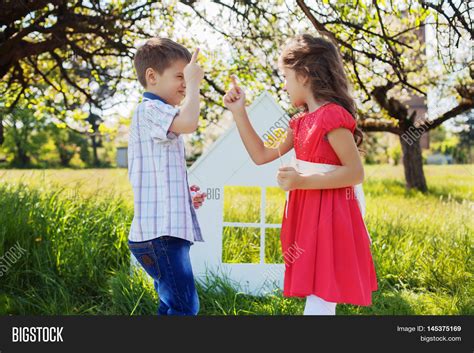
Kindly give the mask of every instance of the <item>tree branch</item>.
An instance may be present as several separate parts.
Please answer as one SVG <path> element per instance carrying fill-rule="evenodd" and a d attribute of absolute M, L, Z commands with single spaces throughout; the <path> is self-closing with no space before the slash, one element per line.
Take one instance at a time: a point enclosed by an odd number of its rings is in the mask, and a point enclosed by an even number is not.
<path fill-rule="evenodd" d="M 431 130 L 437 127 L 446 121 L 461 114 L 469 111 L 474 109 L 474 101 L 473 100 L 469 101 L 464 101 L 455 107 L 446 112 L 442 115 L 432 120 L 425 120 L 420 124 L 417 125 L 416 128 L 421 131 Z"/>

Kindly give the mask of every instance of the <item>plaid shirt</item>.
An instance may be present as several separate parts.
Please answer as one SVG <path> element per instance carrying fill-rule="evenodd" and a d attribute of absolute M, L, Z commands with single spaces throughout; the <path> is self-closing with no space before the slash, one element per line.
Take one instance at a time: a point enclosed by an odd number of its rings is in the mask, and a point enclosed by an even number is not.
<path fill-rule="evenodd" d="M 182 136 L 174 134 L 169 128 L 179 109 L 167 104 L 159 97 L 146 91 L 143 100 L 138 106 L 133 116 L 131 125 L 128 149 L 128 175 L 134 194 L 134 216 L 129 235 L 129 241 L 147 241 L 165 235 L 172 236 L 188 240 L 192 243 L 196 241 L 203 241 L 201 232 L 193 205 L 187 178 L 184 144 Z"/>

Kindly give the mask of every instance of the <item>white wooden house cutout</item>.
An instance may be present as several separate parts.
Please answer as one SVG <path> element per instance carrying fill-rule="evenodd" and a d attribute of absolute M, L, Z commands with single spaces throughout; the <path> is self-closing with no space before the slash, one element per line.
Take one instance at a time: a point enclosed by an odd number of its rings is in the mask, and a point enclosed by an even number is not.
<path fill-rule="evenodd" d="M 282 288 L 284 268 L 284 264 L 271 264 L 265 263 L 265 228 L 280 228 L 282 224 L 265 224 L 266 188 L 277 186 L 276 174 L 280 164 L 279 159 L 267 164 L 259 166 L 255 165 L 247 153 L 234 122 L 231 128 L 214 143 L 190 168 L 188 174 L 190 185 L 194 184 L 199 185 L 202 191 L 211 190 L 219 190 L 220 198 L 208 198 L 202 207 L 196 211 L 205 242 L 196 242 L 191 248 L 191 259 L 195 278 L 203 278 L 208 270 L 217 274 L 223 274 L 240 285 L 243 291 L 250 294 L 262 294 L 270 291 L 277 287 Z M 260 263 L 222 263 L 223 245 L 223 230 L 225 226 L 260 228 Z M 261 188 L 260 216 L 260 223 L 236 223 L 224 222 L 224 186 L 255 186 Z M 248 109 L 250 121 L 260 137 L 265 140 L 275 127 L 282 127 L 286 129 L 289 118 L 269 93 L 263 92 Z M 288 164 L 294 150 L 282 157 L 284 164 Z"/>

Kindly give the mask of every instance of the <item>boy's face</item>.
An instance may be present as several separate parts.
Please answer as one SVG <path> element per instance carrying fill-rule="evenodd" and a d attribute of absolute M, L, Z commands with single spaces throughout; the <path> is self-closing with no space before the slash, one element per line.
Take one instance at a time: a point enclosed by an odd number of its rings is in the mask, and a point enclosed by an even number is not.
<path fill-rule="evenodd" d="M 151 68 L 147 69 L 147 73 L 146 77 L 147 81 L 147 91 L 157 94 L 165 100 L 169 104 L 174 106 L 179 105 L 185 96 L 186 85 L 185 83 L 183 71 L 185 67 L 188 63 L 184 60 L 178 60 L 173 63 L 166 69 L 165 69 L 161 75 L 156 71 Z"/>
<path fill-rule="evenodd" d="M 289 97 L 291 102 L 293 106 L 298 107 L 302 106 L 306 103 L 306 99 L 308 94 L 308 87 L 305 86 L 305 80 L 301 77 L 297 75 L 296 71 L 285 66 L 280 63 L 279 66 L 281 72 L 284 78 L 284 85 L 283 89 L 288 92 Z"/>

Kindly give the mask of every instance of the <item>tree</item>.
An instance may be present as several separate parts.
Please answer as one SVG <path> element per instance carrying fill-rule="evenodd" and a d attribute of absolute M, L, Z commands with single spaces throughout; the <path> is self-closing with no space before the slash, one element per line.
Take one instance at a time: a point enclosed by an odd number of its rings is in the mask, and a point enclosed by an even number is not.
<path fill-rule="evenodd" d="M 275 68 L 276 56 L 282 41 L 295 33 L 293 28 L 315 32 L 330 39 L 339 46 L 357 97 L 360 103 L 359 126 L 366 132 L 381 131 L 398 135 L 402 149 L 406 183 L 407 187 L 427 191 L 427 186 L 423 171 L 420 138 L 424 132 L 431 130 L 448 120 L 474 108 L 474 91 L 473 76 L 474 68 L 466 63 L 455 63 L 455 51 L 442 49 L 440 45 L 450 48 L 459 47 L 468 37 L 473 38 L 468 3 L 460 1 L 443 1 L 436 4 L 411 0 L 399 1 L 362 1 L 312 1 L 296 0 L 296 7 L 292 2 L 280 1 L 270 5 L 256 1 L 214 2 L 221 9 L 212 18 L 203 5 L 193 1 L 183 1 L 203 23 L 222 35 L 237 48 L 238 60 L 243 63 L 239 68 L 245 73 L 251 70 L 261 75 L 252 81 L 266 82 L 273 81 L 277 90 L 280 81 Z M 454 68 L 460 73 L 454 85 L 444 91 L 456 98 L 455 104 L 439 116 L 427 120 L 417 116 L 417 111 L 410 112 L 406 104 L 409 99 L 417 96 L 425 99 L 428 90 L 434 88 L 439 81 L 447 81 L 447 76 Z M 438 56 L 443 62 L 442 70 L 428 70 L 425 50 L 424 29 L 428 22 L 434 24 L 438 41 Z M 215 81 L 212 85 L 217 91 L 223 91 Z"/>
<path fill-rule="evenodd" d="M 5 123 L 8 127 L 8 132 L 5 139 L 5 150 L 13 156 L 11 163 L 12 166 L 21 168 L 30 167 L 32 164 L 32 159 L 39 160 L 39 152 L 41 147 L 47 140 L 46 125 L 38 122 L 33 113 L 29 108 L 17 107 L 11 113 L 3 115 Z"/>
<path fill-rule="evenodd" d="M 99 146 L 100 148 L 102 144 L 101 139 L 101 137 L 99 133 L 99 127 L 101 123 L 104 120 L 99 116 L 95 114 L 91 113 L 90 113 L 87 119 L 87 121 L 91 126 L 91 128 L 93 132 L 90 136 L 91 138 L 91 143 L 93 151 L 93 162 L 94 166 L 99 166 L 100 162 L 99 161 L 97 150 Z"/>
<path fill-rule="evenodd" d="M 23 0 L 21 1 L 4 1 L 0 3 L 0 103 L 10 114 L 19 103 L 31 104 L 35 107 L 37 116 L 54 113 L 57 118 L 71 128 L 78 128 L 74 121 L 81 121 L 88 116 L 81 111 L 86 106 L 91 104 L 96 107 L 105 108 L 114 102 L 103 95 L 105 87 L 112 95 L 120 89 L 120 84 L 133 76 L 133 71 L 125 68 L 130 64 L 135 40 L 153 35 L 145 30 L 150 24 L 154 6 L 151 0 L 132 1 L 128 0 L 106 1 L 62 0 Z M 0 116 L 0 144 L 4 142 L 3 122 Z M 167 16 L 165 7 L 159 16 Z"/>
<path fill-rule="evenodd" d="M 47 126 L 49 127 L 50 134 L 56 148 L 59 158 L 60 165 L 63 167 L 69 167 L 71 161 L 77 152 L 85 145 L 87 150 L 87 143 L 84 136 L 70 129 L 58 127 L 55 123 L 51 123 Z"/>
<path fill-rule="evenodd" d="M 460 128 L 459 134 L 459 142 L 458 147 L 462 154 L 465 158 L 467 163 L 473 163 L 473 158 L 472 153 L 474 137 L 474 110 L 471 110 L 465 117 L 462 121 L 456 121 L 456 125 Z"/>

